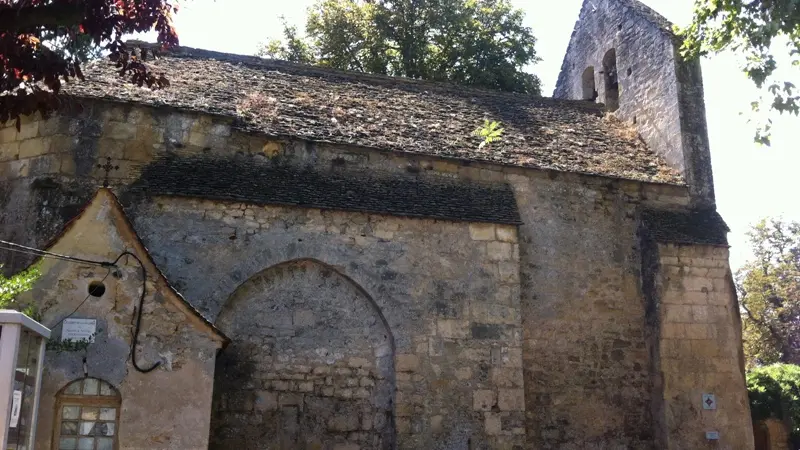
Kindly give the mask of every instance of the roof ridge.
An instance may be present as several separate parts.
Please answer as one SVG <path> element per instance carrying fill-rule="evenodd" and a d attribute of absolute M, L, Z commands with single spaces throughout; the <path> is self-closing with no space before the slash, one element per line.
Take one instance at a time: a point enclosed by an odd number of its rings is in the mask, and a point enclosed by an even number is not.
<path fill-rule="evenodd" d="M 582 100 L 560 99 L 544 96 L 537 96 L 530 94 L 496 90 L 474 86 L 461 85 L 448 81 L 437 81 L 378 74 L 298 63 L 277 59 L 265 58 L 253 55 L 248 55 L 184 46 L 178 46 L 167 49 L 163 49 L 160 44 L 137 40 L 127 40 L 128 45 L 156 51 L 156 57 L 166 57 L 214 60 L 243 65 L 262 70 L 269 69 L 290 71 L 296 73 L 302 71 L 302 75 L 323 77 L 328 76 L 334 76 L 357 81 L 373 82 L 377 84 L 400 84 L 422 88 L 434 89 L 443 92 L 457 92 L 462 95 L 472 93 L 483 95 L 489 95 L 505 98 L 528 99 L 543 103 L 566 104 L 600 111 L 604 108 L 599 104 Z"/>
<path fill-rule="evenodd" d="M 117 214 L 121 222 L 116 225 L 117 231 L 121 233 L 129 230 L 134 248 L 129 251 L 136 253 L 141 253 L 140 257 L 144 260 L 143 264 L 149 264 L 155 273 L 151 274 L 156 279 L 161 279 L 169 292 L 193 315 L 198 319 L 210 330 L 221 339 L 224 348 L 231 340 L 183 296 L 170 282 L 158 266 L 125 212 L 123 206 L 111 189 L 102 187 L 97 189 L 90 199 L 85 203 L 79 213 L 67 222 L 55 236 L 47 242 L 44 248 L 49 249 L 56 245 L 62 239 L 75 227 L 94 203 L 103 196 L 109 200 L 111 208 L 113 214 Z M 33 264 L 42 259 L 41 257 L 35 260 Z M 119 228 L 123 226 L 126 230 Z"/>

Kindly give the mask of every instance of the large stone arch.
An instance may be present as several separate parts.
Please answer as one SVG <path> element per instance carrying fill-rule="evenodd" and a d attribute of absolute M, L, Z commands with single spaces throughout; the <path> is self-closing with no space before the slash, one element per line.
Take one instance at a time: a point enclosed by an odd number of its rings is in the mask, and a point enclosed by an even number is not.
<path fill-rule="evenodd" d="M 309 258 L 284 262 L 257 273 L 238 287 L 222 307 L 215 324 L 233 340 L 217 359 L 210 443 L 210 449 L 332 449 L 338 445 L 352 443 L 364 448 L 389 449 L 394 448 L 394 339 L 382 313 L 368 293 L 351 279 L 324 263 Z"/>

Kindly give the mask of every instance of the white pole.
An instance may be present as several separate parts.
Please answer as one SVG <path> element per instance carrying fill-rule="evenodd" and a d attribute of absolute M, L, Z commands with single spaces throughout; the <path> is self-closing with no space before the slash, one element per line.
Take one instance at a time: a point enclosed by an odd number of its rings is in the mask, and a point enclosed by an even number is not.
<path fill-rule="evenodd" d="M 14 323 L 4 323 L 0 329 L 0 439 L 1 449 L 7 448 L 7 445 L 12 393 L 14 385 L 18 347 L 20 339 L 21 325 Z"/>
<path fill-rule="evenodd" d="M 39 337 L 40 345 L 37 363 L 36 384 L 34 394 L 34 400 L 32 404 L 33 411 L 28 414 L 32 414 L 31 427 L 29 438 L 29 442 L 28 449 L 34 449 L 35 445 L 35 437 L 37 425 L 39 402 L 41 391 L 42 374 L 44 365 L 44 360 L 46 348 L 46 339 L 42 337 Z"/>

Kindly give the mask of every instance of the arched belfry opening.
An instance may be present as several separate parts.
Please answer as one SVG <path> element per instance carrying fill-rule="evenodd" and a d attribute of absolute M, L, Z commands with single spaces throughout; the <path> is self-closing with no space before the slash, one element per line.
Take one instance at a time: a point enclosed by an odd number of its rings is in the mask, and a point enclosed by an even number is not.
<path fill-rule="evenodd" d="M 259 272 L 240 285 L 227 300 L 214 324 L 231 338 L 231 344 L 217 356 L 209 449 L 280 449 L 337 448 L 351 445 L 377 450 L 392 449 L 395 445 L 394 397 L 395 385 L 394 362 L 394 341 L 383 314 L 369 294 L 352 280 L 327 264 L 310 258 L 281 263 Z"/>
<path fill-rule="evenodd" d="M 584 71 L 582 75 L 582 99 L 585 100 L 594 102 L 597 98 L 598 94 L 596 89 L 595 80 L 595 72 L 593 66 L 588 66 Z"/>
<path fill-rule="evenodd" d="M 616 54 L 615 49 L 611 49 L 604 55 L 603 60 L 604 96 L 604 103 L 609 111 L 616 111 L 619 106 L 619 89 L 617 67 Z"/>

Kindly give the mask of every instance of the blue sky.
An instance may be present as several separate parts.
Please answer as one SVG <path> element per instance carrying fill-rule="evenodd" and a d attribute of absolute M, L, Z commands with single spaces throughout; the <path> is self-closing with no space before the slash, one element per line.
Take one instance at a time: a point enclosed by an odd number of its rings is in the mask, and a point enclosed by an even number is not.
<path fill-rule="evenodd" d="M 800 118 L 780 117 L 774 126 L 772 148 L 760 147 L 752 143 L 753 127 L 747 124 L 747 116 L 739 113 L 747 112 L 750 102 L 759 94 L 739 70 L 734 55 L 724 54 L 703 61 L 706 103 L 718 208 L 732 230 L 730 236 L 732 265 L 738 268 L 749 256 L 745 232 L 750 224 L 765 216 L 777 216 L 800 221 L 800 203 L 796 199 L 800 182 L 800 147 L 790 143 L 800 141 Z M 192 0 L 183 3 L 176 21 L 182 45 L 243 54 L 253 54 L 261 42 L 280 36 L 282 27 L 278 18 L 282 15 L 302 30 L 306 11 L 314 0 L 292 0 L 279 2 L 274 0 Z M 526 24 L 532 28 L 538 40 L 537 51 L 543 60 L 530 69 L 543 80 L 545 94 L 549 95 L 552 91 L 582 0 L 511 0 L 516 6 L 526 11 Z M 680 26 L 690 22 L 693 0 L 643 0 L 650 6 Z"/>

